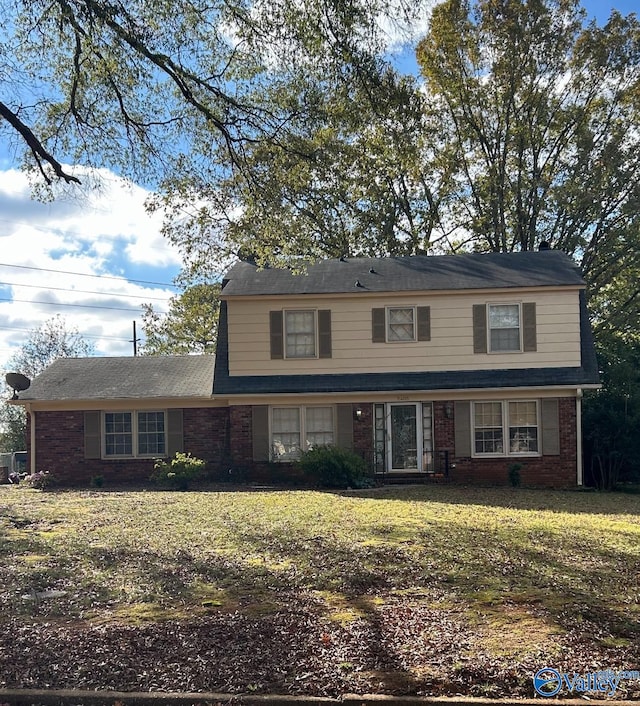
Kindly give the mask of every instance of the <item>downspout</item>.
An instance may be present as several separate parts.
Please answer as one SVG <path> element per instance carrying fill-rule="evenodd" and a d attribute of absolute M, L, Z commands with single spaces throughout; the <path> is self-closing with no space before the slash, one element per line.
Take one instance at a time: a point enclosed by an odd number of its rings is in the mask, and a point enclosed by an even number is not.
<path fill-rule="evenodd" d="M 30 474 L 33 475 L 36 473 L 36 413 L 32 410 L 30 404 L 25 405 L 27 413 L 29 414 L 30 422 L 29 426 L 30 430 L 29 446 Z"/>
<path fill-rule="evenodd" d="M 582 406 L 583 390 L 579 387 L 576 392 L 576 436 L 577 444 L 576 448 L 577 454 L 577 486 L 583 486 L 583 451 L 582 428 Z"/>

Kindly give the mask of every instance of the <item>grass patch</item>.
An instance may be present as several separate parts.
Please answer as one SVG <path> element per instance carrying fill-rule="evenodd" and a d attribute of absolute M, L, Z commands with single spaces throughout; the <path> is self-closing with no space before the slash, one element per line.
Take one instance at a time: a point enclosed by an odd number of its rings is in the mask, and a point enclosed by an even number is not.
<path fill-rule="evenodd" d="M 35 619 L 51 626 L 66 624 L 136 627 L 193 620 L 244 621 L 262 625 L 284 619 L 291 640 L 331 659 L 322 674 L 353 689 L 376 688 L 368 679 L 385 671 L 389 684 L 405 684 L 407 693 L 424 693 L 426 681 L 436 693 L 474 693 L 467 661 L 497 660 L 502 674 L 515 662 L 528 668 L 553 665 L 580 645 L 582 669 L 590 663 L 630 669 L 624 661 L 640 640 L 638 585 L 640 577 L 640 519 L 637 497 L 631 495 L 433 486 L 330 493 L 307 491 L 218 492 L 68 491 L 43 494 L 23 487 L 0 487 L 0 622 L 26 625 Z M 20 596 L 56 590 L 56 599 L 26 602 Z M 229 631 L 231 641 L 242 632 L 237 625 Z M 524 681 L 521 673 L 514 682 L 516 691 Z M 281 679 L 289 679 L 285 663 Z M 254 675 L 252 684 L 266 684 Z"/>

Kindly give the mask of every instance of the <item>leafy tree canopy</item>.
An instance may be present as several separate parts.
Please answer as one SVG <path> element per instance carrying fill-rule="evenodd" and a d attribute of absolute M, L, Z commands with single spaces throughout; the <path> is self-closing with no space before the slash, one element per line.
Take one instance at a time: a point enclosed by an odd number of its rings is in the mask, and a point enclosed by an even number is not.
<path fill-rule="evenodd" d="M 215 172 L 241 171 L 247 176 L 245 150 L 264 141 L 278 145 L 288 140 L 292 121 L 303 119 L 304 101 L 278 101 L 275 97 L 299 76 L 312 75 L 327 83 L 351 83 L 374 68 L 382 36 L 378 19 L 391 16 L 389 0 L 331 0 L 321 3 L 308 0 L 144 0 L 140 2 L 89 0 L 10 0 L 0 5 L 0 38 L 3 48 L 0 64 L 0 129 L 28 148 L 27 161 L 46 181 L 77 179 L 61 161 L 116 168 L 124 174 L 153 185 L 162 177 L 183 174 L 182 166 L 205 166 Z"/>
<path fill-rule="evenodd" d="M 534 249 L 542 240 L 575 256 L 589 284 L 596 327 L 618 327 L 630 317 L 637 320 L 638 294 L 633 285 L 624 285 L 636 274 L 640 258 L 640 100 L 640 25 L 635 15 L 624 17 L 614 11 L 605 27 L 584 26 L 584 13 L 576 0 L 481 0 L 473 4 L 463 0 L 449 0 L 436 7 L 427 36 L 419 44 L 417 53 L 432 111 L 442 128 L 439 153 L 449 177 L 442 220 L 450 225 L 452 247 L 468 245 L 481 250 L 505 251 Z"/>
<path fill-rule="evenodd" d="M 143 325 L 146 340 L 141 350 L 143 355 L 176 355 L 193 353 L 210 354 L 215 352 L 219 303 L 220 285 L 199 284 L 188 288 L 180 295 L 170 298 L 168 314 L 158 315 L 150 304 L 144 306 Z"/>

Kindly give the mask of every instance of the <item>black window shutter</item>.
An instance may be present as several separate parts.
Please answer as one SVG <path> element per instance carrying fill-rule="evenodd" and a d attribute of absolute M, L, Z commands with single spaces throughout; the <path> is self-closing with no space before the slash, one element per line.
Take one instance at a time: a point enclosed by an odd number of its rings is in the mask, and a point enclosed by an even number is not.
<path fill-rule="evenodd" d="M 252 406 L 252 442 L 253 460 L 258 462 L 270 460 L 269 419 L 269 408 L 266 404 L 265 405 Z"/>
<path fill-rule="evenodd" d="M 84 457 L 87 459 L 97 459 L 101 458 L 101 411 L 86 411 L 84 414 Z"/>
<path fill-rule="evenodd" d="M 542 454 L 546 456 L 549 455 L 559 455 L 560 451 L 559 430 L 559 403 L 557 398 L 551 398 L 547 399 L 543 399 L 541 403 L 542 407 L 541 412 L 542 434 Z"/>
<path fill-rule="evenodd" d="M 331 310 L 318 310 L 318 344 L 319 358 L 332 358 L 332 341 L 331 318 Z"/>
<path fill-rule="evenodd" d="M 430 306 L 419 306 L 417 309 L 417 337 L 418 341 L 431 341 L 431 331 Z"/>
<path fill-rule="evenodd" d="M 353 406 L 349 403 L 336 404 L 337 430 L 336 446 L 349 450 L 353 449 Z"/>
<path fill-rule="evenodd" d="M 386 341 L 385 322 L 385 308 L 374 308 L 372 311 L 372 342 L 377 343 L 383 343 Z"/>
<path fill-rule="evenodd" d="M 468 401 L 456 401 L 454 407 L 455 432 L 454 430 L 455 452 L 456 457 L 471 457 L 471 403 Z"/>
<path fill-rule="evenodd" d="M 487 353 L 487 330 L 486 309 L 486 305 L 483 304 L 479 305 L 473 305 L 473 347 L 474 353 Z"/>
<path fill-rule="evenodd" d="M 184 453 L 183 426 L 183 410 L 179 408 L 177 409 L 171 409 L 167 411 L 167 425 L 168 429 L 167 438 L 167 456 L 172 457 L 177 453 Z"/>
<path fill-rule="evenodd" d="M 522 304 L 523 330 L 523 349 L 525 352 L 537 350 L 536 314 L 536 306 L 535 302 Z"/>
<path fill-rule="evenodd" d="M 270 311 L 270 349 L 271 359 L 282 359 L 284 355 L 283 316 L 283 311 Z"/>

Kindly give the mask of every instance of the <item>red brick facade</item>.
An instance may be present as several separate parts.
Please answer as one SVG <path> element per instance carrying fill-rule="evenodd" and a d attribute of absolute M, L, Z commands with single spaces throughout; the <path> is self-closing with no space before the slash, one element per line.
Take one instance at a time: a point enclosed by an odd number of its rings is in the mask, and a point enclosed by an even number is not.
<path fill-rule="evenodd" d="M 452 402 L 434 402 L 433 409 L 434 444 L 436 453 L 448 452 L 449 478 L 453 483 L 470 484 L 507 484 L 509 467 L 515 463 L 521 464 L 520 475 L 523 486 L 569 487 L 577 485 L 576 403 L 574 398 L 561 398 L 558 405 L 559 419 L 559 455 L 521 458 L 517 457 L 485 458 L 455 457 L 455 422 Z M 188 408 L 183 410 L 183 432 L 184 450 L 207 461 L 211 478 L 260 480 L 265 482 L 300 479 L 294 468 L 289 464 L 257 463 L 253 460 L 252 406 L 239 405 L 228 408 Z M 36 441 L 37 449 L 36 470 L 49 470 L 65 485 L 88 485 L 93 477 L 101 475 L 106 483 L 147 482 L 153 468 L 152 459 L 86 459 L 84 452 L 84 411 L 36 412 Z M 373 403 L 353 403 L 353 449 L 372 464 L 373 432 Z M 356 419 L 355 410 L 361 410 L 361 415 Z"/>
<path fill-rule="evenodd" d="M 454 431 L 454 420 L 445 418 L 438 409 L 438 405 L 434 405 L 434 422 L 435 444 L 437 449 L 449 449 L 452 467 L 449 473 L 450 479 L 455 483 L 479 485 L 483 484 L 500 485 L 509 484 L 509 468 L 516 463 L 522 466 L 519 472 L 522 486 L 538 486 L 564 488 L 577 486 L 577 448 L 576 403 L 574 398 L 560 398 L 558 411 L 560 432 L 559 454 L 537 457 L 506 457 L 481 459 L 455 456 Z"/>
<path fill-rule="evenodd" d="M 54 474 L 58 482 L 63 485 L 89 485 L 94 477 L 101 476 L 105 483 L 112 484 L 126 482 L 147 482 L 153 470 L 153 459 L 86 459 L 84 452 L 84 411 L 40 411 L 36 413 L 36 471 L 47 470 Z M 183 433 L 184 451 L 207 461 L 208 473 L 215 477 L 222 472 L 228 462 L 229 413 L 228 408 L 188 408 L 183 410 Z M 27 438 L 30 438 L 30 418 L 27 417 Z M 29 456 L 26 468 L 30 468 L 31 460 Z"/>

